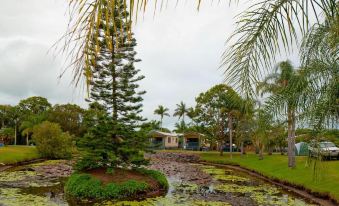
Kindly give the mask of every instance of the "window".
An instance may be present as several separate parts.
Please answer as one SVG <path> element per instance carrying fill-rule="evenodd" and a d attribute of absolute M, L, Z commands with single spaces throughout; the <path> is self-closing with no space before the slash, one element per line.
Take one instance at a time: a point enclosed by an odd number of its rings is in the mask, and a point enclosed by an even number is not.
<path fill-rule="evenodd" d="M 175 142 L 178 143 L 178 138 L 175 138 Z"/>
<path fill-rule="evenodd" d="M 168 137 L 168 143 L 171 143 L 171 137 Z"/>

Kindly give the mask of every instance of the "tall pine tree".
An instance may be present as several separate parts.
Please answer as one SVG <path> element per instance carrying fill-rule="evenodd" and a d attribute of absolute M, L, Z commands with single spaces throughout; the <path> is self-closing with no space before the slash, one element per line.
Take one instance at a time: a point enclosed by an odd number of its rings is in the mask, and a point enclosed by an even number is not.
<path fill-rule="evenodd" d="M 89 123 L 90 128 L 88 132 L 80 142 L 79 146 L 87 152 L 81 164 L 85 168 L 89 168 L 101 166 L 109 166 L 113 167 L 117 165 L 127 166 L 134 165 L 139 165 L 145 163 L 141 150 L 143 150 L 145 139 L 137 133 L 138 125 L 144 120 L 140 114 L 142 111 L 142 96 L 146 91 L 139 91 L 139 86 L 138 82 L 145 77 L 139 74 L 139 70 L 135 68 L 134 63 L 141 61 L 136 56 L 134 49 L 136 45 L 136 41 L 128 27 L 127 19 L 129 14 L 126 11 L 123 0 L 119 0 L 114 8 L 106 7 L 102 12 L 102 18 L 96 26 L 99 39 L 100 48 L 92 48 L 99 51 L 95 57 L 96 58 L 91 65 L 92 77 L 90 84 L 90 97 L 86 100 L 92 103 L 87 120 Z M 109 12 L 109 16 L 115 19 L 114 24 L 105 24 L 106 12 Z M 106 34 L 111 34 L 108 39 Z"/>

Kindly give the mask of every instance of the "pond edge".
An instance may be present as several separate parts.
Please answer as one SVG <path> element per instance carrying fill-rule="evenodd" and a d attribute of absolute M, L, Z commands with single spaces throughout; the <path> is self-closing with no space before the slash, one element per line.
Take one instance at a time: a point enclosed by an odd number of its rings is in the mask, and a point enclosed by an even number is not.
<path fill-rule="evenodd" d="M 339 203 L 339 201 L 331 197 L 329 194 L 311 191 L 312 190 L 308 189 L 303 186 L 284 181 L 281 180 L 276 178 L 271 178 L 257 171 L 249 169 L 242 167 L 239 165 L 222 164 L 214 163 L 203 161 L 199 161 L 200 164 L 220 167 L 227 168 L 239 171 L 244 172 L 250 175 L 265 181 L 289 191 L 299 196 L 312 201 L 312 202 L 325 206 L 337 206 Z"/>

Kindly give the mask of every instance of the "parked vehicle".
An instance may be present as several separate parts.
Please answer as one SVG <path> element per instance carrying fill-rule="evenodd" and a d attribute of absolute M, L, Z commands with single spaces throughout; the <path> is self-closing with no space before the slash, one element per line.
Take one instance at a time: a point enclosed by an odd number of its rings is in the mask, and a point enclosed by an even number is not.
<path fill-rule="evenodd" d="M 327 158 L 332 159 L 330 158 L 335 158 L 339 159 L 339 149 L 335 144 L 331 142 L 326 141 L 324 142 L 318 142 L 320 143 L 313 142 L 310 144 L 308 148 L 311 156 L 314 157 L 319 157 L 320 154 L 321 158 Z"/>

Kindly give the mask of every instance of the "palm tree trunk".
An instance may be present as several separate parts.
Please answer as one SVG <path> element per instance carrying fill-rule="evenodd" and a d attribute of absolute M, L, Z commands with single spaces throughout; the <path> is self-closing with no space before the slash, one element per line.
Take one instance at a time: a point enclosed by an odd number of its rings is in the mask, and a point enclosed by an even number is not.
<path fill-rule="evenodd" d="M 221 141 L 219 146 L 220 156 L 223 156 L 223 141 Z"/>
<path fill-rule="evenodd" d="M 259 150 L 259 160 L 263 160 L 264 159 L 263 156 L 263 147 L 260 147 Z"/>
<path fill-rule="evenodd" d="M 241 145 L 241 156 L 245 155 L 244 154 L 244 142 L 242 140 Z"/>
<path fill-rule="evenodd" d="M 294 168 L 296 166 L 295 157 L 295 112 L 291 109 L 289 107 L 288 112 L 288 167 Z"/>
<path fill-rule="evenodd" d="M 232 120 L 232 116 L 229 112 L 228 120 L 229 136 L 230 149 L 229 147 L 230 151 L 230 156 L 231 160 L 233 156 L 232 152 L 234 151 L 232 151 L 233 149 L 232 144 L 233 146 L 233 138 L 232 134 L 233 136 L 232 132 L 233 128 Z"/>
<path fill-rule="evenodd" d="M 14 145 L 18 144 L 17 143 L 17 123 L 15 123 L 15 134 Z"/>

